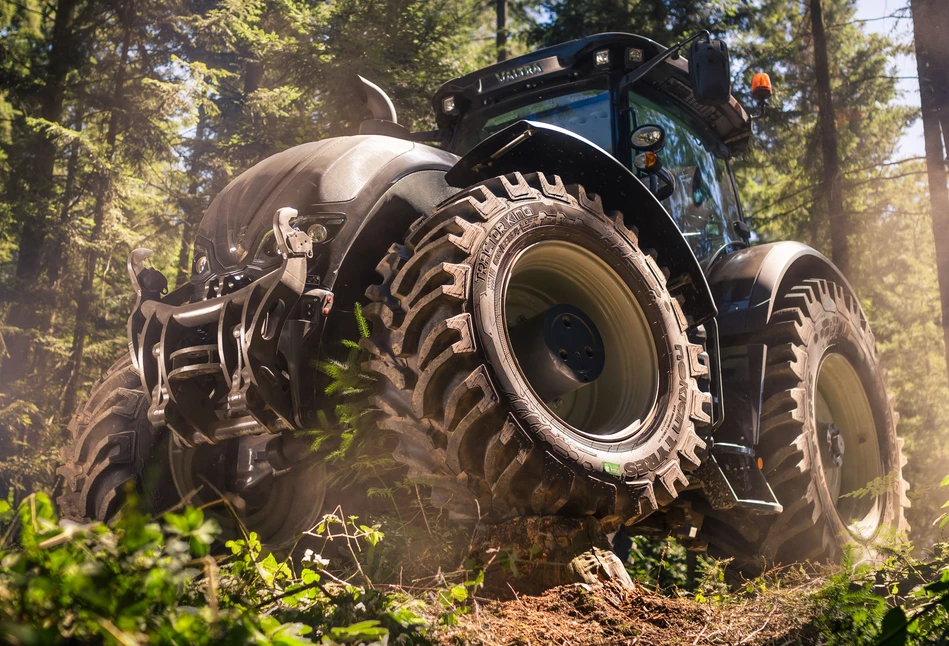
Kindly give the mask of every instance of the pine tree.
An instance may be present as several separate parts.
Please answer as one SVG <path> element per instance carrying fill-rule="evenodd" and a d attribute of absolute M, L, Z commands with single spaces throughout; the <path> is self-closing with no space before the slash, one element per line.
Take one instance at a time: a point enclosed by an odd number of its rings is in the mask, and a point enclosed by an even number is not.
<path fill-rule="evenodd" d="M 930 0 L 911 0 L 921 103 L 921 117 L 923 122 L 932 226 L 932 230 L 936 241 L 936 262 L 939 285 L 943 332 L 948 366 L 949 364 L 949 191 L 945 166 L 946 152 L 949 148 L 949 75 L 946 68 L 946 61 L 949 53 L 949 16 L 942 6 Z"/>
<path fill-rule="evenodd" d="M 700 29 L 706 29 L 719 34 L 746 23 L 753 14 L 752 4 L 747 0 L 725 3 L 710 3 L 704 0 L 544 0 L 541 12 L 551 17 L 549 21 L 538 24 L 529 32 L 528 39 L 531 45 L 551 45 L 603 32 L 615 31 L 632 33 L 650 38 L 667 46 Z"/>

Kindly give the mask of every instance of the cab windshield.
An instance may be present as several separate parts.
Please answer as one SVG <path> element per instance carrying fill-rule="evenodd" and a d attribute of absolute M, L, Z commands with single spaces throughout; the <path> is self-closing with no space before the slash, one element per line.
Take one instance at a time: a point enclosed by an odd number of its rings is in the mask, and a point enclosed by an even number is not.
<path fill-rule="evenodd" d="M 464 154 L 478 143 L 515 122 L 523 120 L 537 121 L 566 129 L 594 143 L 612 154 L 611 115 L 609 91 L 605 88 L 581 90 L 515 107 L 500 105 L 492 110 L 481 110 L 464 119 L 460 127 L 454 149 L 459 154 Z"/>

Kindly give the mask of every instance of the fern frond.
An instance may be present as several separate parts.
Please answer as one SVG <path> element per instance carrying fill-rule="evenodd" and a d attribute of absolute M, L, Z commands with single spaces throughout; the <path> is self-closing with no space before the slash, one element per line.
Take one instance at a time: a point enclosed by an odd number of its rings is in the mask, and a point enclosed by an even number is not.
<path fill-rule="evenodd" d="M 362 306 L 358 301 L 354 305 L 354 313 L 361 338 L 368 338 L 370 335 L 370 330 L 368 321 L 365 317 L 362 310 Z"/>

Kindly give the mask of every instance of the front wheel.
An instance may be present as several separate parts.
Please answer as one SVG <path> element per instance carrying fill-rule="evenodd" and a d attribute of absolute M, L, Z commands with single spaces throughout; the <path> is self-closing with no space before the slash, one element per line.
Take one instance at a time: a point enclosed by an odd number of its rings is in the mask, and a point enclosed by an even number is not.
<path fill-rule="evenodd" d="M 118 361 L 92 389 L 89 399 L 70 420 L 71 442 L 62 450 L 63 464 L 57 471 L 64 481 L 63 492 L 57 501 L 63 516 L 71 519 L 109 521 L 115 518 L 125 503 L 125 488 L 131 483 L 138 491 L 148 512 L 158 515 L 185 502 L 194 506 L 207 506 L 207 514 L 221 524 L 225 538 L 239 538 L 243 529 L 257 533 L 262 543 L 272 550 L 287 546 L 318 521 L 326 493 L 326 469 L 312 457 L 276 471 L 268 461 L 267 442 L 274 437 L 266 435 L 227 440 L 215 445 L 182 446 L 174 441 L 170 428 L 154 429 L 147 417 L 148 401 L 137 372 L 128 356 Z"/>
<path fill-rule="evenodd" d="M 387 414 L 382 423 L 401 438 L 396 458 L 408 466 L 411 478 L 431 485 L 433 502 L 463 519 L 500 518 L 516 515 L 591 515 L 626 522 L 639 519 L 675 499 L 688 482 L 685 472 L 697 467 L 705 445 L 696 428 L 709 422 L 710 397 L 698 385 L 708 375 L 707 358 L 700 342 L 690 342 L 686 332 L 690 326 L 654 257 L 639 247 L 636 233 L 625 226 L 621 213 L 604 214 L 600 200 L 577 185 L 565 186 L 557 176 L 513 173 L 467 189 L 412 225 L 404 245 L 395 245 L 379 266 L 384 282 L 366 292 L 372 302 L 365 311 L 374 328 L 365 345 L 375 357 L 365 366 L 377 376 L 376 404 Z"/>

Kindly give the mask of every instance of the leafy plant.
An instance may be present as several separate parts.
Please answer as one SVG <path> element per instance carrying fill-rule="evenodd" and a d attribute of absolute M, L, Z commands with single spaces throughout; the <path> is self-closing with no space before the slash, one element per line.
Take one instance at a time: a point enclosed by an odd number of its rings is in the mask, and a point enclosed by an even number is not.
<path fill-rule="evenodd" d="M 877 498 L 893 490 L 899 486 L 900 480 L 899 472 L 894 471 L 869 481 L 865 487 L 856 489 L 846 494 L 841 494 L 840 498 L 854 498 L 859 499 L 867 497 Z"/>
<path fill-rule="evenodd" d="M 949 522 L 949 512 L 942 512 L 933 523 L 941 529 L 944 528 Z M 940 487 L 949 487 L 949 476 L 947 476 L 940 482 Z M 944 509 L 949 508 L 949 500 L 940 507 Z"/>
<path fill-rule="evenodd" d="M 0 640 L 49 644 L 93 641 L 124 644 L 273 644 L 295 646 L 317 642 L 328 644 L 416 643 L 426 643 L 423 618 L 413 610 L 413 600 L 350 583 L 324 570 L 327 561 L 309 552 L 299 572 L 293 562 L 264 552 L 256 534 L 225 544 L 231 553 L 214 558 L 209 551 L 219 528 L 198 509 L 188 508 L 154 521 L 137 510 L 134 494 L 114 529 L 101 524 L 81 525 L 58 521 L 53 505 L 44 493 L 30 495 L 15 509 L 6 501 L 0 501 L 0 522 L 4 523 L 0 563 Z M 367 554 L 383 541 L 383 532 L 352 517 L 344 521 L 352 539 L 365 545 Z"/>
<path fill-rule="evenodd" d="M 644 536 L 631 536 L 632 544 L 629 557 L 625 565 L 632 578 L 649 587 L 657 589 L 684 588 L 688 586 L 687 563 L 687 551 L 681 544 L 671 537 L 659 540 Z"/>
<path fill-rule="evenodd" d="M 459 584 L 447 585 L 436 593 L 436 599 L 445 612 L 439 618 L 439 623 L 445 625 L 457 625 L 459 615 L 469 613 L 473 594 L 484 585 L 484 570 L 478 569 L 473 576 L 467 576 L 465 581 Z"/>

